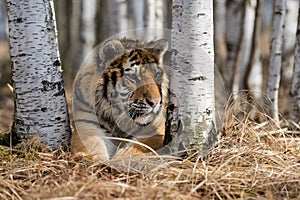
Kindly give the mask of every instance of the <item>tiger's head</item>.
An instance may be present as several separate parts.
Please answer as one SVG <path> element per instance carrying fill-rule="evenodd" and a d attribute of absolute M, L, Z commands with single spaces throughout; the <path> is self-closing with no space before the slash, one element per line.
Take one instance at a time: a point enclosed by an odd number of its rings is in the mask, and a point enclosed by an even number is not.
<path fill-rule="evenodd" d="M 160 118 L 165 115 L 165 112 L 168 101 L 168 79 L 165 71 L 163 67 L 162 59 L 168 47 L 167 41 L 163 39 L 148 43 L 143 43 L 139 41 L 130 41 L 126 40 L 112 40 L 106 43 L 103 48 L 99 51 L 99 58 L 106 63 L 106 68 L 103 73 L 98 85 L 98 95 L 96 95 L 96 104 L 98 101 L 100 105 L 95 107 L 103 110 L 96 111 L 97 115 L 101 114 L 102 119 L 113 121 L 119 126 L 125 126 L 125 124 L 143 126 L 149 125 L 151 123 L 157 124 L 164 123 L 164 119 Z"/>

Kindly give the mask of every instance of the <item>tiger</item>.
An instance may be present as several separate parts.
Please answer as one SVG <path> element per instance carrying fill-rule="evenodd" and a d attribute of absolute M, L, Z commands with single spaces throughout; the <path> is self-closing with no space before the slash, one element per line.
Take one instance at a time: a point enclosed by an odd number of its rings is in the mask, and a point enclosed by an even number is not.
<path fill-rule="evenodd" d="M 95 55 L 95 59 L 91 63 L 79 70 L 75 78 L 73 86 L 73 114 L 75 130 L 72 136 L 71 147 L 74 153 L 81 152 L 91 156 L 95 159 L 103 161 L 108 161 L 117 156 L 133 154 L 144 154 L 161 149 L 164 146 L 166 114 L 168 103 L 168 89 L 169 81 L 167 73 L 163 63 L 163 58 L 168 48 L 168 41 L 164 39 L 160 39 L 148 42 L 126 38 L 120 39 L 112 39 L 106 42 L 97 49 Z"/>

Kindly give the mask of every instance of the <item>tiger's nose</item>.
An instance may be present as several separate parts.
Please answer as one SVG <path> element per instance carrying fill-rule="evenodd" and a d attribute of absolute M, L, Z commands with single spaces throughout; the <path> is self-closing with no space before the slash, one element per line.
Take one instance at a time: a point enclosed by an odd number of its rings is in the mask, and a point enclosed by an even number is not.
<path fill-rule="evenodd" d="M 145 99 L 149 106 L 150 105 L 152 107 L 154 107 L 160 103 L 160 100 L 156 99 L 146 99 L 148 98 Z"/>

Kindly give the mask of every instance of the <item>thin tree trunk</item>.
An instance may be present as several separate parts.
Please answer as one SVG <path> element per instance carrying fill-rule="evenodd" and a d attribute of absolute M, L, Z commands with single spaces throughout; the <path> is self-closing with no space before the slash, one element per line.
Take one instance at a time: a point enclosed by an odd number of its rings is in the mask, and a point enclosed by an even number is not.
<path fill-rule="evenodd" d="M 83 44 L 81 48 L 83 49 L 82 52 L 81 58 L 83 59 L 82 55 L 83 56 L 85 56 L 91 51 L 95 44 L 96 38 L 95 22 L 96 14 L 96 0 L 90 0 L 86 2 L 83 2 L 82 7 L 82 12 L 81 16 L 82 20 L 82 27 L 80 33 L 81 31 L 81 37 L 83 41 Z"/>
<path fill-rule="evenodd" d="M 144 5 L 145 13 L 144 11 L 145 25 L 147 27 L 155 27 L 155 0 L 147 0 L 145 6 Z"/>
<path fill-rule="evenodd" d="M 135 33 L 138 38 L 143 38 L 145 33 L 144 31 L 139 28 L 143 28 L 145 23 L 144 22 L 144 2 L 146 1 L 136 0 L 129 0 L 129 13 L 131 13 L 131 17 L 132 27 L 136 29 Z"/>
<path fill-rule="evenodd" d="M 72 0 L 67 0 L 61 1 L 57 0 L 59 1 L 54 1 L 54 5 L 56 17 L 56 19 L 60 19 L 57 22 L 57 28 L 59 33 L 58 36 L 58 40 L 59 50 L 61 58 L 62 66 L 64 66 L 64 73 L 65 87 L 67 88 L 71 88 L 72 86 L 72 81 L 74 77 L 72 77 L 73 67 L 73 65 L 71 55 L 71 44 L 70 40 L 72 32 L 72 24 L 70 23 L 72 16 Z"/>
<path fill-rule="evenodd" d="M 101 0 L 97 0 L 97 7 L 96 20 L 97 22 L 96 26 L 97 34 L 97 43 L 99 43 L 108 38 L 116 34 L 120 31 L 120 24 L 119 16 L 124 13 L 119 13 L 119 9 L 117 0 L 104 0 L 106 1 Z"/>
<path fill-rule="evenodd" d="M 214 35 L 215 47 L 214 45 L 215 53 L 215 62 L 217 66 L 220 70 L 225 69 L 226 63 L 227 53 L 225 37 L 225 10 L 226 12 L 225 5 L 225 1 L 223 0 L 216 0 L 212 3 L 214 3 Z"/>
<path fill-rule="evenodd" d="M 240 81 L 240 88 L 247 90 L 251 89 L 250 88 L 248 83 L 252 68 L 256 62 L 260 62 L 260 57 L 261 51 L 260 53 L 260 48 L 259 44 L 261 39 L 260 37 L 261 31 L 262 13 L 264 0 L 257 0 L 255 12 L 254 28 L 253 30 L 252 43 L 250 49 L 251 49 L 249 61 L 244 73 L 242 73 Z"/>
<path fill-rule="evenodd" d="M 242 30 L 244 19 L 246 5 L 246 1 L 242 0 L 237 0 L 233 1 L 231 0 L 227 0 L 226 3 L 226 30 L 227 52 L 227 61 L 225 70 L 223 70 L 223 74 L 226 88 L 230 94 L 232 92 L 233 86 L 234 74 L 239 51 L 241 46 Z"/>
<path fill-rule="evenodd" d="M 122 32 L 127 31 L 128 29 L 128 16 L 127 9 L 128 11 L 127 5 L 128 7 L 126 0 L 119 0 L 118 11 L 119 9 L 119 31 Z"/>
<path fill-rule="evenodd" d="M 83 0 L 75 0 L 77 1 L 72 1 L 72 10 L 70 22 L 71 23 L 70 42 L 69 54 L 67 56 L 68 60 L 66 61 L 71 64 L 71 77 L 75 77 L 76 73 L 77 72 L 81 62 L 82 62 L 82 46 L 83 42 L 80 35 L 82 26 L 82 22 L 81 18 L 82 12 L 82 8 Z"/>
<path fill-rule="evenodd" d="M 274 120 L 279 121 L 278 108 L 278 96 L 281 73 L 282 58 L 283 42 L 284 21 L 286 10 L 286 0 L 276 0 L 275 3 L 274 12 L 273 31 L 270 60 L 267 87 L 266 93 L 270 99 L 270 106 L 269 113 L 268 113 Z"/>
<path fill-rule="evenodd" d="M 211 147 L 216 140 L 216 136 L 213 123 L 215 110 L 214 105 L 214 64 L 213 60 L 214 56 L 213 41 L 213 2 L 205 0 L 189 0 L 185 1 L 179 0 L 174 0 L 172 5 L 173 9 L 171 39 L 171 47 L 172 51 L 171 62 L 171 67 L 175 71 L 171 74 L 170 87 L 171 91 L 175 91 L 179 103 L 178 107 L 179 117 L 184 128 L 178 135 L 179 138 L 173 140 L 173 142 L 178 149 L 192 147 L 202 148 L 206 150 Z M 177 145 L 175 141 L 179 141 Z"/>
<path fill-rule="evenodd" d="M 7 0 L 8 9 L 10 49 L 12 64 L 12 78 L 14 90 L 15 111 L 12 131 L 16 142 L 24 137 L 26 139 L 36 135 L 50 148 L 55 149 L 69 144 L 70 132 L 69 122 L 63 82 L 57 44 L 54 17 L 52 13 L 52 6 L 50 1 L 36 0 L 24 0 L 20 1 L 16 0 Z"/>
<path fill-rule="evenodd" d="M 291 101 L 290 114 L 290 118 L 297 123 L 299 123 L 300 121 L 300 6 L 299 4 L 298 17 L 298 22 L 296 38 L 295 56 L 293 74 L 291 88 L 290 93 Z"/>
<path fill-rule="evenodd" d="M 5 2 L 4 0 L 0 0 L 0 41 L 2 40 L 6 40 L 7 38 L 6 27 L 7 29 L 6 14 L 6 7 Z"/>

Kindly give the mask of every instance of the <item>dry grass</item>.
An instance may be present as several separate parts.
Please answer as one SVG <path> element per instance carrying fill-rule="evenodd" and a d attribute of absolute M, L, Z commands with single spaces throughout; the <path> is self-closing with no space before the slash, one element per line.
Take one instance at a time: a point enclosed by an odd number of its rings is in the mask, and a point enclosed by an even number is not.
<path fill-rule="evenodd" d="M 151 171 L 134 171 L 118 170 L 100 163 L 93 162 L 87 158 L 60 150 L 52 153 L 43 153 L 38 143 L 23 144 L 23 146 L 16 148 L 12 154 L 9 149 L 1 148 L 0 153 L 1 160 L 0 169 L 0 199 L 62 199 L 66 200 L 81 199 L 265 199 L 269 200 L 284 199 L 300 199 L 300 148 L 299 127 L 294 123 L 294 131 L 282 121 L 280 126 L 263 114 L 260 106 L 253 107 L 256 103 L 248 103 L 242 99 L 237 99 L 234 104 L 228 106 L 225 127 L 219 142 L 209 155 L 205 158 L 201 159 L 198 152 L 183 160 L 164 161 Z"/>

